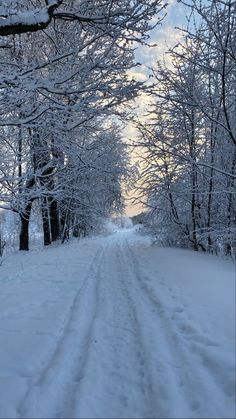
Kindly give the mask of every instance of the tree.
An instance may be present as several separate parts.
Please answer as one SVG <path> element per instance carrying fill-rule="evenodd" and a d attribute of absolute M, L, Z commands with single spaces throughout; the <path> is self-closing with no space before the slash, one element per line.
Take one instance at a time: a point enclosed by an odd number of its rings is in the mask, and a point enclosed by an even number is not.
<path fill-rule="evenodd" d="M 58 20 L 69 21 L 77 21 L 85 30 L 92 25 L 97 31 L 109 32 L 112 37 L 120 36 L 120 32 L 125 32 L 126 39 L 136 39 L 136 34 L 144 34 L 151 28 L 151 24 L 147 22 L 151 20 L 153 16 L 159 13 L 163 6 L 161 0 L 133 0 L 129 2 L 122 0 L 118 0 L 114 2 L 111 0 L 82 0 L 78 1 L 58 0 L 35 1 L 35 7 L 28 9 L 28 7 L 22 8 L 21 3 L 17 0 L 11 0 L 7 3 L 0 1 L 0 36 L 5 36 L 31 32 L 41 31 L 47 28 L 53 20 L 54 22 Z"/>
<path fill-rule="evenodd" d="M 60 185 L 63 185 L 63 192 L 61 195 L 60 206 L 63 222 L 63 229 L 62 240 L 68 239 L 70 234 L 77 236 L 83 235 L 100 222 L 100 219 L 108 216 L 112 213 L 119 211 L 123 208 L 123 204 L 121 188 L 121 182 L 124 181 L 127 175 L 127 161 L 126 148 L 122 142 L 119 127 L 109 126 L 106 121 L 99 120 L 99 130 L 94 122 L 90 126 L 90 130 L 82 134 L 79 140 L 73 142 L 73 146 L 68 149 L 67 162 L 60 181 Z"/>
<path fill-rule="evenodd" d="M 76 162 L 68 149 L 68 145 L 75 144 L 75 155 L 79 156 L 78 150 L 84 138 L 90 137 L 93 123 L 102 123 L 97 129 L 96 137 L 105 138 L 103 120 L 106 116 L 108 125 L 114 116 L 124 119 L 127 113 L 127 105 L 137 96 L 142 85 L 129 77 L 126 72 L 134 66 L 134 41 L 144 42 L 147 37 L 148 30 L 153 26 L 150 22 L 155 12 L 160 12 L 162 5 L 161 1 L 104 1 L 79 1 L 48 2 L 44 7 L 40 1 L 34 3 L 37 8 L 27 12 L 28 3 L 15 1 L 4 6 L 2 26 L 5 32 L 18 34 L 8 38 L 2 46 L 10 46 L 3 49 L 3 69 L 0 80 L 1 95 L 0 106 L 0 125 L 3 136 L 3 142 L 12 171 L 11 178 L 3 163 L 0 169 L 3 174 L 1 181 L 3 186 L 3 193 L 1 197 L 5 207 L 19 213 L 21 221 L 20 250 L 29 250 L 29 223 L 32 206 L 35 201 L 40 202 L 42 211 L 44 235 L 44 243 L 48 244 L 58 238 L 60 224 L 64 223 L 63 218 L 67 212 L 63 210 L 67 197 L 67 184 L 64 174 L 71 176 L 70 163 L 81 169 L 81 159 Z M 39 24 L 40 33 L 34 34 L 31 11 L 36 21 L 45 11 L 45 7 L 48 12 L 53 10 L 54 25 L 48 25 L 46 33 Z M 29 23 L 28 27 L 24 22 L 25 16 Z M 110 134 L 111 141 L 117 137 Z M 45 18 L 45 24 L 51 23 Z"/>
<path fill-rule="evenodd" d="M 190 4 L 192 17 L 195 12 L 195 28 L 192 24 L 186 29 L 184 40 L 169 52 L 173 66 L 168 67 L 160 63 L 154 73 L 157 85 L 151 94 L 156 98 L 156 103 L 152 110 L 152 119 L 145 124 L 140 124 L 141 145 L 147 151 L 144 157 L 143 190 L 147 193 L 153 227 L 160 229 L 164 241 L 180 245 L 189 245 L 196 250 L 206 250 L 233 254 L 235 250 L 236 213 L 235 190 L 236 183 L 235 144 L 236 81 L 235 46 L 234 42 L 236 34 L 235 14 L 231 14 L 236 4 L 230 1 L 225 2 L 215 1 L 206 6 L 196 0 Z"/>

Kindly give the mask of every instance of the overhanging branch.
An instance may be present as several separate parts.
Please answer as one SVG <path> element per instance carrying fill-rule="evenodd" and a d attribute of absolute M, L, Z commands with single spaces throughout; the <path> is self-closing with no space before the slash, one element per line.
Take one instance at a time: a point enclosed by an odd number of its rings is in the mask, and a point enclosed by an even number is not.
<path fill-rule="evenodd" d="M 29 11 L 14 13 L 9 12 L 9 14 L 3 15 L 0 16 L 0 36 L 5 36 L 24 33 L 31 32 L 35 32 L 39 30 L 45 29 L 50 23 L 54 15 L 55 10 L 62 4 L 63 0 L 46 0 L 46 6 L 42 7 L 42 8 Z"/>

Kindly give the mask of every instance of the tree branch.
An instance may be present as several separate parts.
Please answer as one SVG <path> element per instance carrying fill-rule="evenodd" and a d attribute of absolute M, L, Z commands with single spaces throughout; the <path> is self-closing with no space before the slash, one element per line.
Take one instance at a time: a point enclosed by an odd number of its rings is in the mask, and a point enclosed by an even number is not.
<path fill-rule="evenodd" d="M 50 23 L 54 15 L 55 10 L 62 4 L 63 0 L 46 0 L 46 6 L 41 8 L 30 11 L 13 13 L 9 12 L 9 14 L 0 16 L 0 36 L 5 36 L 24 33 L 29 32 L 35 32 L 46 28 Z"/>

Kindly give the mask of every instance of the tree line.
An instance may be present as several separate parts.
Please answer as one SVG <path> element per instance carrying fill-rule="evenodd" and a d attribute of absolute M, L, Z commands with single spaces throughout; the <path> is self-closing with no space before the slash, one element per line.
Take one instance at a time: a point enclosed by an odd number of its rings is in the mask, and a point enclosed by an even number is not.
<path fill-rule="evenodd" d="M 47 245 L 59 238 L 63 241 L 71 235 L 85 234 L 101 216 L 107 216 L 113 211 L 119 210 L 123 207 L 122 183 L 128 175 L 128 155 L 122 140 L 121 130 L 129 112 L 132 100 L 139 94 L 142 84 L 129 76 L 128 71 L 136 65 L 134 51 L 138 43 L 143 43 L 147 41 L 149 31 L 162 19 L 164 4 L 161 0 L 47 0 L 26 1 L 12 0 L 0 3 L 0 42 L 1 62 L 0 85 L 0 204 L 2 208 L 18 214 L 20 223 L 19 250 L 29 250 L 29 225 L 32 208 L 36 205 L 41 208 L 44 242 Z"/>
<path fill-rule="evenodd" d="M 148 117 L 145 122 L 139 120 L 139 141 L 134 144 L 142 149 L 142 170 L 139 188 L 141 202 L 147 200 L 149 225 L 159 239 L 165 244 L 185 246 L 198 250 L 235 255 L 236 243 L 236 2 L 231 0 L 217 0 L 206 2 L 195 0 L 182 3 L 189 8 L 188 26 L 183 30 L 181 39 L 176 46 L 168 50 L 168 61 L 158 61 L 153 72 L 154 83 L 150 88 L 150 94 L 155 105 L 150 105 Z"/>

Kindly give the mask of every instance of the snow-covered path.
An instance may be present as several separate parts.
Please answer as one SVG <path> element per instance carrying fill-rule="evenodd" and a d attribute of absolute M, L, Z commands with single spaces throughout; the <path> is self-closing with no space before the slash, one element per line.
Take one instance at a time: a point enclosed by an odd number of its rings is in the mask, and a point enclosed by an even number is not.
<path fill-rule="evenodd" d="M 20 256 L 14 273 L 6 266 L 6 275 L 2 282 L 0 325 L 0 338 L 3 343 L 0 352 L 0 417 L 40 418 L 97 417 L 101 418 L 114 417 L 165 418 L 234 417 L 234 308 L 234 278 L 232 265 L 216 258 L 176 249 L 159 249 L 151 246 L 148 237 L 137 236 L 134 229 L 123 229 L 107 237 L 84 240 L 80 243 L 47 250 L 38 254 Z M 198 275 L 192 271 L 203 264 Z M 205 272 L 206 284 L 201 276 Z M 186 257 L 186 267 L 181 265 Z"/>

